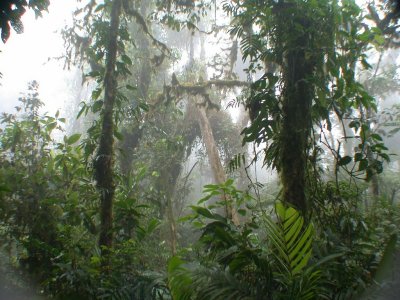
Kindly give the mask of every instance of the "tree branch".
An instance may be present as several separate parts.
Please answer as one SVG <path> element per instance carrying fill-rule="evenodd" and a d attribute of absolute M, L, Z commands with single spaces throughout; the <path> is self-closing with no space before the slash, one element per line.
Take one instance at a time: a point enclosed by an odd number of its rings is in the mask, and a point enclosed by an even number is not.
<path fill-rule="evenodd" d="M 141 27 L 143 31 L 151 40 L 153 44 L 154 45 L 158 48 L 159 48 L 162 53 L 162 56 L 165 56 L 166 54 L 170 55 L 170 50 L 167 45 L 163 43 L 154 37 L 150 31 L 148 26 L 143 16 L 135 9 L 129 5 L 129 1 L 127 0 L 123 0 L 123 5 L 125 13 L 135 19 L 137 24 Z M 157 55 L 158 58 L 156 62 L 156 65 L 160 65 L 162 63 L 163 57 L 158 57 Z"/>

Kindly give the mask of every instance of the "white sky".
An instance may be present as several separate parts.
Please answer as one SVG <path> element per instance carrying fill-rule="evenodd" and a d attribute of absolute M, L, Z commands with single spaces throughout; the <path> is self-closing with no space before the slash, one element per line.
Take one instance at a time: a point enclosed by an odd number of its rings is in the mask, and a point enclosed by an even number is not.
<path fill-rule="evenodd" d="M 20 97 L 20 93 L 26 91 L 28 82 L 35 80 L 39 82 L 40 88 L 40 99 L 46 103 L 45 110 L 53 113 L 58 109 L 62 109 L 69 96 L 67 82 L 72 79 L 73 73 L 62 69 L 62 63 L 54 60 L 48 61 L 49 58 L 62 55 L 63 51 L 63 42 L 60 34 L 55 32 L 63 27 L 67 21 L 71 21 L 71 13 L 76 5 L 76 1 L 64 0 L 53 0 L 49 8 L 49 13 L 43 12 L 43 17 L 36 20 L 33 11 L 29 10 L 26 12 L 22 19 L 25 29 L 23 34 L 17 34 L 12 30 L 9 40 L 4 44 L 0 41 L 0 72 L 4 75 L 0 82 L 0 112 L 13 112 L 15 107 L 18 103 L 17 99 Z"/>

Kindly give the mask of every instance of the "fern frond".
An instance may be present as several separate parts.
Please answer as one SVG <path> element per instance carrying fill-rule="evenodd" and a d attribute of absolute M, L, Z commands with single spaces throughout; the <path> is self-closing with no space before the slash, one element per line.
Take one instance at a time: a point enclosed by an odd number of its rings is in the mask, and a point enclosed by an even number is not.
<path fill-rule="evenodd" d="M 168 282 L 169 288 L 174 299 L 184 300 L 188 300 L 192 299 L 193 291 L 191 288 L 193 282 L 192 279 L 192 275 L 189 269 L 184 266 L 184 261 L 175 256 L 170 259 L 168 266 Z"/>
<path fill-rule="evenodd" d="M 308 267 L 309 261 L 312 255 L 312 247 L 315 231 L 312 223 L 306 223 L 304 219 L 298 211 L 291 207 L 286 207 L 279 201 L 276 205 L 277 222 L 275 222 L 268 216 L 264 216 L 264 225 L 266 226 L 267 240 L 271 248 L 271 254 L 274 261 L 271 265 L 277 269 L 274 271 L 275 279 L 282 283 L 286 288 L 285 296 L 288 296 L 288 290 L 294 299 L 310 299 L 314 298 L 318 280 L 320 276 L 320 272 L 315 270 L 312 266 Z"/>

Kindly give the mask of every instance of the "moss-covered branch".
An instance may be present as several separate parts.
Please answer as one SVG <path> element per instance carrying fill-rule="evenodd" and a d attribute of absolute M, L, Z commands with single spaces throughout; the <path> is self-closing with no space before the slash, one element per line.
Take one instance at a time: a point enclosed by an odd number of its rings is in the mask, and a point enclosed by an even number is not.
<path fill-rule="evenodd" d="M 170 51 L 167 45 L 163 43 L 154 37 L 150 31 L 150 30 L 143 16 L 135 9 L 130 5 L 128 0 L 123 0 L 123 5 L 125 13 L 135 19 L 137 24 L 141 27 L 142 31 L 150 38 L 154 46 L 155 46 L 161 51 L 161 55 L 155 56 L 153 60 L 153 61 L 157 66 L 161 64 L 165 56 L 170 54 Z"/>
<path fill-rule="evenodd" d="M 176 77 L 174 73 L 172 76 L 171 85 L 165 85 L 162 93 L 158 94 L 152 105 L 157 105 L 164 102 L 171 102 L 169 101 L 179 102 L 183 95 L 200 96 L 205 100 L 200 105 L 208 106 L 208 108 L 215 108 L 219 109 L 219 106 L 213 103 L 210 98 L 209 94 L 209 90 L 213 87 L 221 88 L 230 89 L 237 87 L 250 87 L 251 82 L 247 82 L 238 80 L 209 80 L 204 82 L 192 83 L 180 83 Z"/>

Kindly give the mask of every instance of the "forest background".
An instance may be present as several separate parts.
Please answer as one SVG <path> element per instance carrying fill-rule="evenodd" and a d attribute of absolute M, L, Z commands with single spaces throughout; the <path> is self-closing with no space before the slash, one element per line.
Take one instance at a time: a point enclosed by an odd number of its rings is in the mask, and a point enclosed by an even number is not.
<path fill-rule="evenodd" d="M 192 1 L 92 1 L 77 1 L 72 20 L 59 32 L 64 42 L 62 55 L 52 58 L 77 75 L 68 84 L 71 95 L 65 108 L 48 114 L 41 99 L 39 83 L 34 79 L 22 94 L 15 112 L 3 112 L 0 142 L 0 213 L 2 292 L 6 294 L 18 290 L 29 299 L 35 296 L 60 299 L 347 299 L 373 297 L 378 287 L 390 284 L 388 276 L 398 244 L 400 179 L 397 159 L 399 120 L 397 55 L 399 11 L 391 2 L 323 1 L 302 0 Z M 21 18 L 27 9 L 40 17 L 52 4 L 45 0 L 26 1 L 6 0 L 1 5 L 1 37 L 5 47 L 24 26 Z"/>

